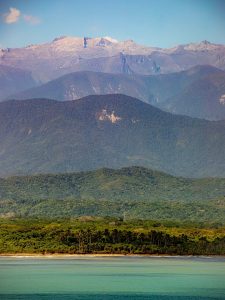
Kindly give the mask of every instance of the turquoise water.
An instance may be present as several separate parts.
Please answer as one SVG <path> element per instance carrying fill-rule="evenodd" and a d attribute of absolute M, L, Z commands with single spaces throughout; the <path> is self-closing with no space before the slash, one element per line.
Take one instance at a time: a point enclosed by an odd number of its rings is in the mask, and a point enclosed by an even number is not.
<path fill-rule="evenodd" d="M 40 299 L 111 299 L 143 299 L 166 300 L 184 299 L 185 300 L 197 299 L 201 300 L 206 299 L 225 299 L 225 258 L 172 258 L 165 257 L 161 258 L 157 257 L 93 257 L 71 258 L 31 258 L 0 257 L 0 299 L 29 299 L 33 300 Z"/>

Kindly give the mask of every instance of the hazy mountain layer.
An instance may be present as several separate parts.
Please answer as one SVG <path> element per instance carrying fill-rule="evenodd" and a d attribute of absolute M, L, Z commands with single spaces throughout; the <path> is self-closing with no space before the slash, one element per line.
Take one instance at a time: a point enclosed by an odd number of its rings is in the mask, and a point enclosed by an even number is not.
<path fill-rule="evenodd" d="M 13 94 L 24 90 L 35 86 L 36 84 L 31 74 L 31 72 L 17 68 L 11 67 L 4 65 L 0 65 L 0 101 L 3 99 L 7 98 L 8 96 Z"/>
<path fill-rule="evenodd" d="M 88 71 L 129 74 L 133 73 L 149 75 L 150 74 L 167 73 L 185 70 L 196 65 L 211 65 L 221 69 L 225 70 L 225 45 L 212 44 L 206 41 L 194 44 L 180 45 L 170 49 L 164 49 L 153 47 L 140 46 L 131 40 L 119 42 L 109 37 L 101 38 L 88 38 L 85 47 L 84 38 L 72 37 L 61 37 L 55 39 L 49 43 L 38 45 L 32 45 L 22 48 L 15 48 L 0 49 L 0 64 L 23 69 L 31 71 L 36 80 L 44 82 L 54 79 L 65 74 L 77 71 Z"/>
<path fill-rule="evenodd" d="M 225 176 L 225 160 L 224 156 L 225 142 L 225 125 L 224 121 L 213 122 L 173 115 L 162 111 L 138 100 L 124 95 L 108 95 L 104 96 L 90 96 L 80 100 L 63 102 L 44 99 L 38 99 L 22 101 L 9 101 L 0 103 L 0 172 L 1 176 L 13 174 L 24 174 L 56 172 L 66 172 L 97 169 L 102 167 L 115 168 L 135 165 L 149 167 L 177 175 L 198 177 L 203 176 Z"/>
<path fill-rule="evenodd" d="M 225 119 L 225 72 L 211 66 L 197 66 L 185 71 L 170 74 L 143 76 L 139 75 L 113 74 L 89 72 L 78 72 L 65 75 L 64 76 L 40 86 L 20 93 L 10 97 L 14 99 L 49 98 L 59 100 L 75 100 L 89 95 L 110 94 L 114 93 L 125 94 L 137 98 L 167 111 L 174 113 L 212 120 Z"/>

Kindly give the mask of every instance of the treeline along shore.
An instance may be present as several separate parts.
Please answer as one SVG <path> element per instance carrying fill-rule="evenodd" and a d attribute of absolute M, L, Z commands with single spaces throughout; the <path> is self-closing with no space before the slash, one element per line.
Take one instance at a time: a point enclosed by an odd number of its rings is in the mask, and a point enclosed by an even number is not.
<path fill-rule="evenodd" d="M 186 255 L 225 255 L 225 224 L 224 220 L 225 208 L 225 178 L 211 178 L 195 179 L 176 177 L 160 172 L 140 167 L 130 167 L 117 170 L 111 169 L 103 169 L 87 172 L 56 174 L 44 174 L 24 176 L 14 176 L 0 179 L 0 254 L 32 253 L 37 254 L 109 254 Z"/>
<path fill-rule="evenodd" d="M 161 223 L 145 220 L 146 221 L 135 220 L 125 221 L 121 219 L 109 218 L 103 218 L 84 217 L 76 219 L 53 220 L 35 219 L 0 219 L 0 254 L 7 255 L 21 253 L 26 254 L 112 254 L 171 255 L 225 255 L 225 227 L 211 228 L 207 228 L 207 223 L 201 228 L 195 224 L 168 222 Z"/>

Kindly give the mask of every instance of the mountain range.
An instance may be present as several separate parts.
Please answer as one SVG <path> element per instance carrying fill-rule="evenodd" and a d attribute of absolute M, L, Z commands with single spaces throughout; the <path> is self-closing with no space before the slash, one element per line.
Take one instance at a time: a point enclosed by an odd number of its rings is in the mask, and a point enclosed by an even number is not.
<path fill-rule="evenodd" d="M 225 166 L 225 45 L 213 44 L 207 41 L 178 46 L 168 49 L 141 46 L 132 41 L 118 41 L 110 37 L 91 38 L 87 37 L 59 37 L 48 43 L 13 49 L 0 49 L 0 217 L 70 217 L 87 215 L 160 220 L 175 220 L 224 224 Z"/>
<path fill-rule="evenodd" d="M 118 41 L 110 37 L 91 38 L 87 37 L 70 37 L 64 36 L 55 39 L 51 42 L 37 45 L 32 45 L 22 48 L 14 48 L 0 49 L 0 101 L 8 99 L 50 98 L 58 100 L 71 100 L 94 94 L 111 94 L 115 93 L 124 94 L 137 98 L 168 112 L 211 120 L 220 120 L 225 118 L 225 46 L 204 41 L 177 46 L 169 49 L 141 46 L 131 40 L 123 41 Z"/>
<path fill-rule="evenodd" d="M 214 67 L 202 65 L 204 66 L 197 66 L 185 71 L 167 74 L 153 75 L 146 76 L 134 74 L 112 74 L 86 71 L 71 73 L 37 87 L 13 95 L 9 98 L 18 99 L 47 98 L 63 101 L 70 100 L 75 100 L 89 95 L 110 94 L 123 94 L 137 98 L 164 110 L 172 113 L 186 115 L 211 120 L 216 120 L 225 119 L 225 72 Z"/>
<path fill-rule="evenodd" d="M 63 36 L 55 39 L 51 42 L 38 45 L 32 45 L 22 48 L 14 48 L 0 49 L 0 65 L 4 65 L 30 71 L 35 81 L 43 83 L 69 73 L 80 71 L 89 71 L 113 73 L 138 74 L 150 75 L 151 74 L 159 74 L 183 71 L 197 65 L 211 65 L 223 70 L 225 70 L 225 45 L 213 44 L 207 41 L 203 41 L 199 43 L 193 43 L 185 45 L 181 45 L 168 49 L 142 46 L 137 44 L 132 40 L 122 41 L 118 41 L 109 37 L 90 38 L 72 37 Z"/>
<path fill-rule="evenodd" d="M 176 175 L 190 177 L 225 176 L 225 162 L 223 150 L 225 146 L 225 121 L 214 122 L 170 114 L 134 98 L 123 95 L 109 95 L 90 96 L 74 101 L 67 101 L 63 102 L 46 99 L 14 100 L 0 103 L 0 176 L 6 176 L 17 174 L 52 173 L 82 171 L 92 170 L 104 167 L 111 168 L 117 168 L 135 165 L 148 167 Z"/>

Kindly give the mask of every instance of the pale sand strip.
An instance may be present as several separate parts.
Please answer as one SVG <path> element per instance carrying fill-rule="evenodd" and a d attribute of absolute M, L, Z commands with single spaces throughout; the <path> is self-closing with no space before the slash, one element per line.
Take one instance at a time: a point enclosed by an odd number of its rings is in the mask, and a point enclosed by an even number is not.
<path fill-rule="evenodd" d="M 208 256 L 204 255 L 177 255 L 159 254 L 161 255 L 153 254 L 103 254 L 99 253 L 93 254 L 65 254 L 55 253 L 51 254 L 31 253 L 2 253 L 1 255 L 0 253 L 0 257 L 11 258 L 63 258 L 91 258 L 100 257 L 98 258 L 105 257 L 147 257 L 158 258 L 162 257 L 167 258 L 165 257 L 172 258 L 190 258 L 194 257 L 207 258 L 217 258 L 215 257 L 221 258 L 225 258 L 225 255 L 212 255 Z"/>

